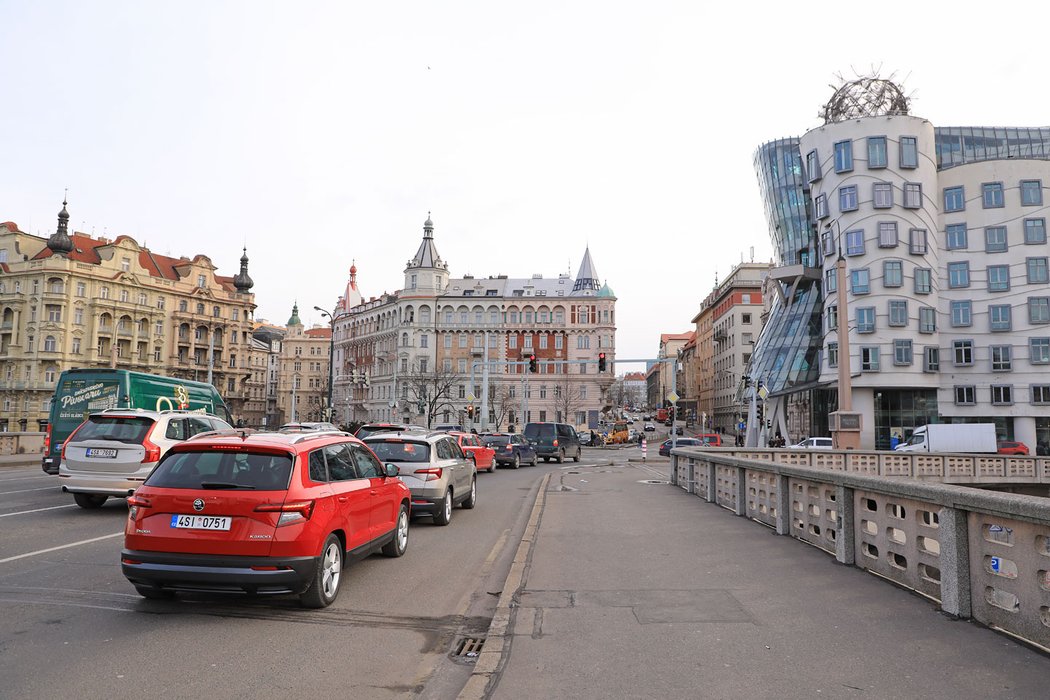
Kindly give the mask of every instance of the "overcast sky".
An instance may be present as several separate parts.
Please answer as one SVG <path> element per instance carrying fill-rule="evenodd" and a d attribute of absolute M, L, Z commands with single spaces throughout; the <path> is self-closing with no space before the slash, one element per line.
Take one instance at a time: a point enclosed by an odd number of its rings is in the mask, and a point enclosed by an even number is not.
<path fill-rule="evenodd" d="M 751 159 L 758 144 L 818 127 L 817 112 L 833 91 L 829 84 L 876 68 L 903 81 L 916 113 L 939 125 L 1048 125 L 1050 94 L 1044 87 L 1046 6 L 1036 2 L 942 3 L 639 2 L 207 2 L 0 1 L 0 143 L 0 217 L 44 237 L 53 231 L 66 187 L 74 229 L 112 238 L 123 233 L 163 255 L 208 255 L 223 274 L 236 274 L 242 245 L 248 248 L 259 317 L 284 324 L 296 298 L 305 323 L 323 321 L 313 306 L 333 307 L 355 259 L 365 298 L 402 287 L 404 265 L 418 247 L 427 213 L 432 212 L 437 248 L 455 276 L 575 274 L 588 244 L 598 273 L 618 295 L 618 357 L 655 357 L 660 332 L 687 332 L 703 298 L 754 247 L 756 260 L 769 260 L 771 249 Z"/>

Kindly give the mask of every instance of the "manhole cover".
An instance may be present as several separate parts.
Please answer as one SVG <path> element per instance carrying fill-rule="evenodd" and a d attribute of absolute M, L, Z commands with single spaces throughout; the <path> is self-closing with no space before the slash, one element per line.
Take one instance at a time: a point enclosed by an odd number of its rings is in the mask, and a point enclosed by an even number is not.
<path fill-rule="evenodd" d="M 667 484 L 670 482 L 666 480 L 651 479 L 646 480 L 641 480 L 637 483 L 650 484 L 656 484 L 658 485 L 663 484 Z"/>
<path fill-rule="evenodd" d="M 484 645 L 484 638 L 472 638 L 468 637 L 463 639 L 456 645 L 453 657 L 460 659 L 464 659 L 473 661 L 477 659 Z"/>

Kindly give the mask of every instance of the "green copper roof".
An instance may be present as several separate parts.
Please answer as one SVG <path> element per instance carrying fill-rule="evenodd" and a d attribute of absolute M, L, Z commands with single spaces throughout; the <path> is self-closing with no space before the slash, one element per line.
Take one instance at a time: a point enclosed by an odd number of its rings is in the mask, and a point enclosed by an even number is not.
<path fill-rule="evenodd" d="M 597 297 L 616 297 L 613 291 L 610 287 L 607 282 L 606 282 L 597 293 Z"/>
<path fill-rule="evenodd" d="M 292 314 L 290 317 L 286 325 L 289 326 L 298 325 L 302 325 L 301 321 L 298 314 L 298 308 L 297 302 L 293 304 Z"/>

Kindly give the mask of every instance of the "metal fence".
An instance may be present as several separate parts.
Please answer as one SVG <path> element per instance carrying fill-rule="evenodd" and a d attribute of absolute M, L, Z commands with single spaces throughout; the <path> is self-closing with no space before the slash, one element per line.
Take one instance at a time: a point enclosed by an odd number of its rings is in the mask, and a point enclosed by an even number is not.
<path fill-rule="evenodd" d="M 715 504 L 829 552 L 839 561 L 875 573 L 938 602 L 945 613 L 975 620 L 1050 650 L 1050 500 L 1041 497 L 1002 493 L 909 478 L 915 470 L 972 469 L 971 477 L 997 457 L 916 455 L 906 470 L 897 460 L 859 459 L 864 453 L 834 455 L 791 451 L 678 448 L 672 452 L 671 483 Z M 1037 475 L 1046 476 L 1044 459 L 1035 459 Z M 884 475 L 882 469 L 909 473 Z"/>

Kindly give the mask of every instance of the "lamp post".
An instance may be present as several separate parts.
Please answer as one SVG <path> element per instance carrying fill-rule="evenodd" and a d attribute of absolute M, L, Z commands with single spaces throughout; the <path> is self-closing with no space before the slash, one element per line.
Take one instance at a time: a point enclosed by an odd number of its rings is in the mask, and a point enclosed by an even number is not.
<path fill-rule="evenodd" d="M 836 296 L 837 312 L 836 316 L 838 349 L 838 373 L 837 378 L 838 410 L 829 415 L 834 449 L 858 449 L 860 445 L 861 415 L 852 411 L 851 365 L 846 287 L 846 266 L 841 227 L 836 218 L 825 225 L 826 232 L 830 233 L 833 223 L 837 236 L 838 258 L 836 264 Z"/>
<path fill-rule="evenodd" d="M 329 371 L 327 394 L 327 402 L 328 422 L 334 418 L 333 402 L 334 376 L 334 351 L 335 329 L 335 316 L 334 312 L 331 313 L 315 305 L 314 309 L 320 312 L 322 316 L 328 317 L 330 325 Z"/>

